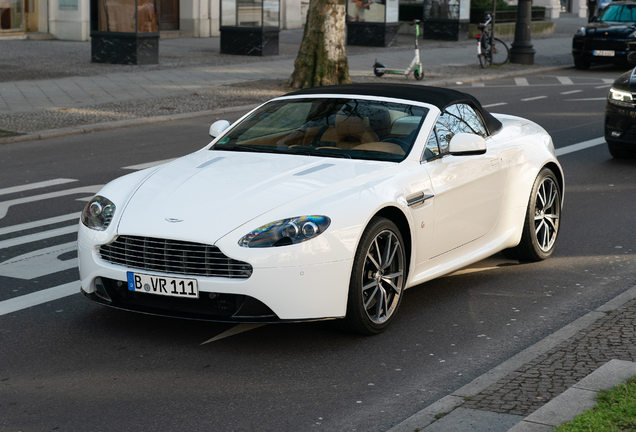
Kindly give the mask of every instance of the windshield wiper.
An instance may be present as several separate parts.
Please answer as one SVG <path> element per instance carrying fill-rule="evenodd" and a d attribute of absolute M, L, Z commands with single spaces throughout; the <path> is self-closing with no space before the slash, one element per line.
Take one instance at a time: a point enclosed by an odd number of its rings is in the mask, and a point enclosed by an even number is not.
<path fill-rule="evenodd" d="M 303 150 L 301 151 L 295 151 L 289 152 L 289 154 L 302 155 L 315 156 L 319 156 L 339 158 L 346 158 L 351 159 L 350 155 L 343 153 L 339 153 L 327 152 L 316 150 Z"/>
<path fill-rule="evenodd" d="M 274 148 L 270 149 L 266 148 L 256 148 L 243 145 L 233 144 L 225 144 L 219 145 L 215 144 L 210 150 L 233 151 L 255 152 L 268 153 L 280 153 Z"/>

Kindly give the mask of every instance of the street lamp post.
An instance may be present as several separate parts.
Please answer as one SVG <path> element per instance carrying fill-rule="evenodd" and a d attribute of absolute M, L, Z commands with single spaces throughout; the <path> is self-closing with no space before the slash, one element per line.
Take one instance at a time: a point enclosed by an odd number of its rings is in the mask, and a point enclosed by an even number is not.
<path fill-rule="evenodd" d="M 535 51 L 533 48 L 531 41 L 531 0 L 519 0 L 517 8 L 517 17 L 514 40 L 510 52 L 510 63 L 527 64 L 533 64 Z"/>

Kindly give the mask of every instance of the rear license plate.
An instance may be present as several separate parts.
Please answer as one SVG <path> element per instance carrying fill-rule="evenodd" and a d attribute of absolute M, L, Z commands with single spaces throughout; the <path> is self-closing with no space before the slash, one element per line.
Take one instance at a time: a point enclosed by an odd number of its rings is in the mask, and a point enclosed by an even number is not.
<path fill-rule="evenodd" d="M 127 272 L 128 290 L 158 295 L 191 298 L 198 298 L 198 285 L 196 279 L 186 279 L 165 277 L 142 274 L 130 272 Z"/>
<path fill-rule="evenodd" d="M 615 51 L 611 50 L 594 50 L 593 53 L 594 56 L 605 56 L 610 57 L 615 56 Z"/>

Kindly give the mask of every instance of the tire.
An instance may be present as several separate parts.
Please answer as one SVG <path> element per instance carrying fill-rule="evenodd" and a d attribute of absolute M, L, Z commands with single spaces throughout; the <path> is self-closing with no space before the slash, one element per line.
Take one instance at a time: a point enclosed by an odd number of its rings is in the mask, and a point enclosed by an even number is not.
<path fill-rule="evenodd" d="M 378 217 L 371 220 L 364 232 L 354 258 L 349 290 L 346 316 L 342 321 L 342 328 L 348 331 L 364 335 L 379 334 L 393 321 L 401 302 L 406 278 L 406 258 L 403 240 L 399 230 L 393 222 L 385 218 Z"/>
<path fill-rule="evenodd" d="M 622 159 L 630 159 L 636 157 L 636 149 L 629 149 L 623 148 L 617 145 L 612 142 L 606 140 L 608 145 L 609 152 L 613 158 Z"/>
<path fill-rule="evenodd" d="M 414 78 L 419 81 L 421 81 L 424 77 L 423 73 L 421 71 L 421 66 L 420 68 L 419 66 L 414 69 Z"/>
<path fill-rule="evenodd" d="M 385 74 L 384 73 L 379 71 L 378 68 L 376 68 L 374 67 L 373 71 L 376 77 L 381 77 Z"/>
<path fill-rule="evenodd" d="M 527 209 L 521 241 L 516 247 L 502 251 L 506 257 L 523 261 L 534 262 L 547 259 L 552 255 L 559 232 L 561 211 L 561 192 L 555 174 L 548 168 L 544 168 L 535 179 Z"/>
<path fill-rule="evenodd" d="M 505 43 L 497 38 L 493 38 L 493 50 L 492 55 L 493 65 L 497 65 L 500 66 L 508 62 L 509 58 L 509 49 Z"/>
<path fill-rule="evenodd" d="M 575 68 L 578 70 L 587 70 L 590 68 L 591 64 L 591 62 L 580 59 L 576 59 L 575 57 L 574 62 Z"/>
<path fill-rule="evenodd" d="M 478 57 L 480 65 L 481 68 L 485 68 L 488 64 L 489 63 L 484 54 L 479 54 Z"/>

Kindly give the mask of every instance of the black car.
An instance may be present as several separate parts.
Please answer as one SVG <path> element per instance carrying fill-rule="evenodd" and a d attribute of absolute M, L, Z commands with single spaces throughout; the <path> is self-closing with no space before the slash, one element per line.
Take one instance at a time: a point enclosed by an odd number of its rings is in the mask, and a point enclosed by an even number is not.
<path fill-rule="evenodd" d="M 610 3 L 593 21 L 578 30 L 573 37 L 572 52 L 576 69 L 588 69 L 592 63 L 621 63 L 626 62 L 626 58 L 631 45 L 636 47 L 636 1 L 620 1 Z"/>
<path fill-rule="evenodd" d="M 613 84 L 608 94 L 608 102 L 606 107 L 605 124 L 605 139 L 608 145 L 611 155 L 616 158 L 633 158 L 636 154 L 636 67 L 634 69 L 622 74 Z M 636 64 L 636 52 L 632 52 L 628 57 L 629 63 Z"/>

